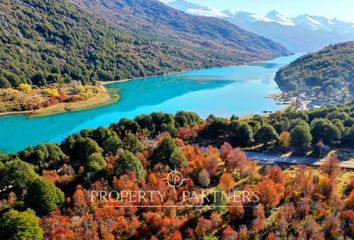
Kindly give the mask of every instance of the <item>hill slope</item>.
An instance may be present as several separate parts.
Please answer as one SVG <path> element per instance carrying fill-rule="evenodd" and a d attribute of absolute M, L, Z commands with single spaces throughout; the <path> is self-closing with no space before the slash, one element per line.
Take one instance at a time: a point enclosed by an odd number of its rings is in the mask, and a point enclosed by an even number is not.
<path fill-rule="evenodd" d="M 275 57 L 288 52 L 281 47 L 265 39 L 270 44 L 256 45 L 259 49 L 235 49 L 233 56 L 228 58 L 216 56 L 205 47 L 203 49 L 187 48 L 182 44 L 168 44 L 169 42 L 159 39 L 153 39 L 136 31 L 127 32 L 128 27 L 134 25 L 134 21 L 129 23 L 124 30 L 118 26 L 114 26 L 106 21 L 91 14 L 68 1 L 24 0 L 5 0 L 0 2 L 0 87 L 16 86 L 20 83 L 30 83 L 42 85 L 48 82 L 69 82 L 73 80 L 78 80 L 84 83 L 92 83 L 98 80 L 113 80 L 154 75 L 194 68 L 200 68 L 233 64 Z M 227 29 L 219 28 L 222 33 L 227 34 Z M 249 42 L 257 41 L 257 36 L 253 39 L 248 39 Z M 130 12 L 128 8 L 124 8 L 123 12 Z M 152 12 L 157 18 L 159 12 Z"/>
<path fill-rule="evenodd" d="M 321 50 L 321 51 L 303 56 L 278 71 L 276 75 L 275 79 L 280 88 L 285 91 L 289 91 L 313 93 L 324 93 L 328 95 L 335 94 L 339 92 L 345 93 L 349 93 L 354 97 L 354 42 L 347 42 L 329 46 Z"/>
<path fill-rule="evenodd" d="M 268 39 L 246 31 L 226 21 L 214 18 L 198 16 L 194 16 L 172 8 L 156 0 L 70 0 L 73 2 L 99 16 L 122 27 L 128 31 L 141 33 L 153 36 L 157 39 L 162 39 L 166 40 L 171 44 L 177 44 L 201 52 L 207 56 L 237 63 L 259 59 L 270 58 L 289 53 L 284 47 Z"/>
<path fill-rule="evenodd" d="M 6 0 L 0 2 L 0 87 L 15 86 L 22 82 L 43 84 L 43 80 L 59 82 L 64 81 L 79 80 L 85 83 L 92 82 L 96 80 L 110 80 L 159 74 L 194 67 L 203 67 L 209 64 L 222 64 L 216 59 L 208 59 L 197 53 L 158 42 L 154 42 L 143 37 L 137 37 L 126 34 L 120 29 L 111 26 L 104 21 L 100 20 L 66 1 L 22 0 Z"/>

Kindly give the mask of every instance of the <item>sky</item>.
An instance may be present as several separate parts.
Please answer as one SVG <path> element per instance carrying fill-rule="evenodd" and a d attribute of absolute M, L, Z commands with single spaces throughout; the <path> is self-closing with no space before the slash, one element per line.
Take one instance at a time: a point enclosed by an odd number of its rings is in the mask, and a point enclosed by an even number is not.
<path fill-rule="evenodd" d="M 347 21 L 354 22 L 354 0 L 187 0 L 187 1 L 214 8 L 219 10 L 246 11 L 264 15 L 268 12 L 274 9 L 283 14 L 289 17 L 295 17 L 301 14 L 306 14 L 322 16 L 330 18 L 335 18 Z"/>

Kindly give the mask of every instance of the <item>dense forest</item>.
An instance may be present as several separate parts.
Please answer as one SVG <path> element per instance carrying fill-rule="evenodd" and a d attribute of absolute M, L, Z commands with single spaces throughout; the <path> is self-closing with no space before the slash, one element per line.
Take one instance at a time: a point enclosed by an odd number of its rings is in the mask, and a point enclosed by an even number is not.
<path fill-rule="evenodd" d="M 286 66 L 280 69 L 277 73 L 275 79 L 279 87 L 284 91 L 291 91 L 299 93 L 319 94 L 330 95 L 334 95 L 339 93 L 343 94 L 347 94 L 353 97 L 354 95 L 354 42 L 347 42 L 328 46 L 320 51 L 315 53 L 308 54 L 298 59 Z"/>
<path fill-rule="evenodd" d="M 38 85 L 43 85 L 54 82 L 59 83 L 70 82 L 74 80 L 80 81 L 84 84 L 93 83 L 98 80 L 104 81 L 109 80 L 115 80 L 152 75 L 157 75 L 186 69 L 235 64 L 282 55 L 288 51 L 270 41 L 269 46 L 267 44 L 259 45 L 259 51 L 256 58 L 253 52 L 244 50 L 244 54 L 235 54 L 234 58 L 225 58 L 211 54 L 206 48 L 202 51 L 191 47 L 184 47 L 182 43 L 173 45 L 170 41 L 153 39 L 141 33 L 129 33 L 117 25 L 112 25 L 101 18 L 98 18 L 70 2 L 66 0 L 62 1 L 56 0 L 51 1 L 39 0 L 5 0 L 0 2 L 0 87 L 4 88 L 11 87 L 16 87 L 21 83 L 26 83 Z"/>
<path fill-rule="evenodd" d="M 107 128 L 87 129 L 68 137 L 60 144 L 44 144 L 28 148 L 16 154 L 0 155 L 0 234 L 0 239 L 211 239 L 339 239 L 353 237 L 354 215 L 354 176 L 352 171 L 340 169 L 341 158 L 332 153 L 320 168 L 301 166 L 261 166 L 247 157 L 240 147 L 256 146 L 282 152 L 293 151 L 299 154 L 315 152 L 325 144 L 338 147 L 354 147 L 354 103 L 343 106 L 330 106 L 307 112 L 290 109 L 265 116 L 256 115 L 251 118 L 239 118 L 235 116 L 229 119 L 210 116 L 204 121 L 197 114 L 181 111 L 175 115 L 160 113 L 138 116 L 133 120 L 125 118 Z M 148 206 L 132 205 L 132 201 L 99 201 L 91 196 L 93 191 L 157 191 L 166 191 L 163 198 L 152 198 L 144 203 Z M 211 201 L 189 202 L 199 206 L 175 207 L 184 203 L 184 191 L 217 193 Z M 184 176 L 184 183 L 176 189 L 171 188 L 165 180 L 170 170 L 178 169 Z M 255 192 L 256 196 L 247 197 L 236 203 L 221 196 L 232 190 L 243 192 Z"/>

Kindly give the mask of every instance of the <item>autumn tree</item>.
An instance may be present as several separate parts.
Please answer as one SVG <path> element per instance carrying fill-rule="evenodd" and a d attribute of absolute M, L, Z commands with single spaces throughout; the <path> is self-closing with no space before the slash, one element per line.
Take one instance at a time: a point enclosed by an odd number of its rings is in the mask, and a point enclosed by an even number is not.
<path fill-rule="evenodd" d="M 278 238 L 277 236 L 274 232 L 270 232 L 267 236 L 266 240 L 280 240 L 279 236 Z"/>
<path fill-rule="evenodd" d="M 231 200 L 228 206 L 229 213 L 232 220 L 237 221 L 242 221 L 244 218 L 244 214 L 245 212 L 244 207 L 244 203 L 243 205 L 242 201 L 235 201 Z"/>
<path fill-rule="evenodd" d="M 248 235 L 249 237 L 249 232 L 247 226 L 245 225 L 241 225 L 238 233 L 238 239 L 243 240 L 247 240 L 249 239 Z"/>
<path fill-rule="evenodd" d="M 343 220 L 343 226 L 344 234 L 346 234 L 348 236 L 353 236 L 354 234 L 354 227 L 353 229 L 354 223 L 354 210 L 350 210 L 354 208 L 352 206 L 351 209 L 342 211 L 341 213 L 341 217 Z"/>
<path fill-rule="evenodd" d="M 235 183 L 233 175 L 229 173 L 223 173 L 220 178 L 219 180 L 219 184 L 225 191 L 229 191 L 230 190 L 234 187 Z"/>
<path fill-rule="evenodd" d="M 217 173 L 219 165 L 219 161 L 218 157 L 214 156 L 210 156 L 206 158 L 204 164 L 204 168 L 209 172 L 210 176 L 213 176 Z"/>
<path fill-rule="evenodd" d="M 275 222 L 276 222 L 275 226 L 277 230 L 281 235 L 281 236 L 286 238 L 287 237 L 287 233 L 289 229 L 291 221 L 293 221 L 294 215 L 295 217 L 296 210 L 293 203 L 291 202 L 288 203 L 280 207 L 275 216 Z"/>
<path fill-rule="evenodd" d="M 174 168 L 180 167 L 184 167 L 187 166 L 187 159 L 184 155 L 182 151 L 178 149 L 178 150 L 173 152 L 170 159 L 169 164 L 170 167 L 174 166 Z"/>
<path fill-rule="evenodd" d="M 237 168 L 241 168 L 248 160 L 247 156 L 246 155 L 240 148 L 236 148 L 231 151 L 226 158 L 225 162 L 225 166 L 227 170 L 227 171 L 232 172 Z"/>
<path fill-rule="evenodd" d="M 230 225 L 225 225 L 227 226 L 223 229 L 222 236 L 221 240 L 237 240 L 238 238 L 237 230 L 236 232 Z"/>
<path fill-rule="evenodd" d="M 320 198 L 327 199 L 331 199 L 333 195 L 335 189 L 335 185 L 334 181 L 327 176 L 321 176 L 319 180 L 315 190 L 317 194 Z"/>
<path fill-rule="evenodd" d="M 266 173 L 268 178 L 272 179 L 275 183 L 278 183 L 283 184 L 285 180 L 285 175 L 283 171 L 279 166 L 275 165 L 276 166 L 268 166 L 266 169 Z"/>
<path fill-rule="evenodd" d="M 178 132 L 177 128 L 173 125 L 167 124 L 162 124 L 161 129 L 162 132 L 166 132 L 167 133 L 172 137 L 176 138 L 178 136 Z"/>
<path fill-rule="evenodd" d="M 338 158 L 334 155 L 333 155 L 329 157 L 328 157 L 325 162 L 321 165 L 320 170 L 321 168 L 322 173 L 326 174 L 329 178 L 334 179 L 339 175 L 341 171 L 340 162 Z"/>
<path fill-rule="evenodd" d="M 264 224 L 265 216 L 264 209 L 262 207 L 258 207 L 254 209 L 254 213 L 253 214 L 255 218 L 252 225 L 252 231 L 256 233 L 256 234 L 261 231 L 265 228 L 265 222 Z"/>
<path fill-rule="evenodd" d="M 332 213 L 332 214 L 326 216 L 322 224 L 324 233 L 326 238 L 330 239 L 334 239 L 338 238 L 341 234 L 341 222 L 339 218 L 337 217 Z"/>
<path fill-rule="evenodd" d="M 283 187 L 281 184 L 277 184 L 273 182 L 274 181 L 268 178 L 265 178 L 260 182 L 256 185 L 256 189 L 257 193 L 256 193 L 259 199 L 259 202 L 263 205 L 265 209 L 271 209 L 277 206 L 279 203 L 281 199 L 282 195 Z"/>
<path fill-rule="evenodd" d="M 279 137 L 279 142 L 282 147 L 286 149 L 289 148 L 290 144 L 290 133 L 286 131 L 285 131 L 281 133 Z"/>
<path fill-rule="evenodd" d="M 220 157 L 224 162 L 228 156 L 233 149 L 233 147 L 227 142 L 226 142 L 221 146 L 220 151 L 221 151 L 220 155 Z"/>
<path fill-rule="evenodd" d="M 168 237 L 167 240 L 183 240 L 182 235 L 180 231 L 177 230 L 173 232 L 173 234 Z"/>
<path fill-rule="evenodd" d="M 346 206 L 350 209 L 353 209 L 354 207 L 354 190 L 352 190 L 349 195 L 345 200 L 345 202 Z"/>
<path fill-rule="evenodd" d="M 213 212 L 210 217 L 210 219 L 212 223 L 212 228 L 213 230 L 217 229 L 222 225 L 223 221 L 221 214 L 217 213 L 218 212 Z"/>
<path fill-rule="evenodd" d="M 199 173 L 198 177 L 198 181 L 200 185 L 204 187 L 208 187 L 210 183 L 210 176 L 209 172 L 205 169 L 202 169 Z"/>
<path fill-rule="evenodd" d="M 212 222 L 210 220 L 203 217 L 200 217 L 197 222 L 197 226 L 196 227 L 195 232 L 197 236 L 204 236 L 212 230 Z"/>

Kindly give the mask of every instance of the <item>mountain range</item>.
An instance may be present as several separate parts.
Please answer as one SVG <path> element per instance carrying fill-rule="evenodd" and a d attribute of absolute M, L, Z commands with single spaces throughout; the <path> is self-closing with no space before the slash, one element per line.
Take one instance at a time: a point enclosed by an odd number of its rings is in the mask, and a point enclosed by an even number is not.
<path fill-rule="evenodd" d="M 98 80 L 114 80 L 155 75 L 190 69 L 239 64 L 253 61 L 269 59 L 291 53 L 278 43 L 242 29 L 224 20 L 190 15 L 167 6 L 160 2 L 152 0 L 1 0 L 0 8 L 0 87 L 4 88 L 26 83 L 42 85 L 53 82 L 65 83 L 75 80 L 85 83 L 93 83 Z"/>
<path fill-rule="evenodd" d="M 316 51 L 330 44 L 354 39 L 354 24 L 334 19 L 330 19 L 323 17 L 304 14 L 294 18 L 289 18 L 274 10 L 268 13 L 264 16 L 257 14 L 239 11 L 241 12 L 220 11 L 196 4 L 192 4 L 184 0 L 175 0 L 177 1 L 168 2 L 167 4 L 172 7 L 191 14 L 217 17 L 228 21 L 242 28 L 273 40 L 280 43 L 289 49 L 294 52 L 309 52 Z"/>

